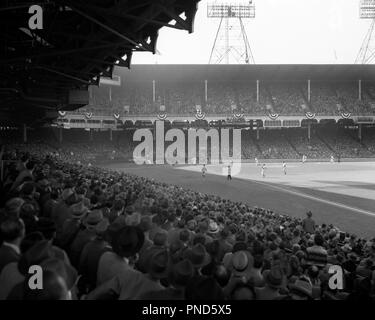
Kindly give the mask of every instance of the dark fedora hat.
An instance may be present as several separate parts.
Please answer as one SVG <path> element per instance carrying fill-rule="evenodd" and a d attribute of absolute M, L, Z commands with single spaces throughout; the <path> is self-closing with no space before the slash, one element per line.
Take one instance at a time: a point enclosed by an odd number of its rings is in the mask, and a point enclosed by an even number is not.
<path fill-rule="evenodd" d="M 51 243 L 47 240 L 39 241 L 24 253 L 21 257 L 18 263 L 18 269 L 20 273 L 25 275 L 28 274 L 30 266 L 35 265 L 40 265 L 44 261 L 48 259 L 55 258 L 60 258 L 59 252 L 52 247 Z"/>
<path fill-rule="evenodd" d="M 205 248 L 202 244 L 198 243 L 192 248 L 185 251 L 184 258 L 186 258 L 192 262 L 193 266 L 197 268 L 205 266 L 210 263 L 211 259 Z"/>
<path fill-rule="evenodd" d="M 187 300 L 224 300 L 224 296 L 223 291 L 217 282 L 213 277 L 199 276 L 192 279 L 195 280 L 190 282 L 186 288 L 185 295 Z"/>
<path fill-rule="evenodd" d="M 187 285 L 194 275 L 194 268 L 190 260 L 184 259 L 172 265 L 168 277 L 169 282 L 173 285 L 178 287 L 179 286 L 183 287 L 187 286 Z"/>
<path fill-rule="evenodd" d="M 282 270 L 278 267 L 274 267 L 270 269 L 272 270 L 265 270 L 263 274 L 265 282 L 271 287 L 275 288 L 279 288 L 282 286 L 283 282 L 283 274 Z"/>
<path fill-rule="evenodd" d="M 168 251 L 163 249 L 163 250 L 150 251 L 150 256 L 148 257 L 148 261 L 147 265 L 146 270 L 153 278 L 158 279 L 162 279 L 167 277 L 169 269 L 170 261 Z"/>
<path fill-rule="evenodd" d="M 139 251 L 143 245 L 144 241 L 144 234 L 140 228 L 135 226 L 126 226 L 116 231 L 112 238 L 112 248 L 115 253 L 122 257 L 129 257 L 139 252 Z"/>

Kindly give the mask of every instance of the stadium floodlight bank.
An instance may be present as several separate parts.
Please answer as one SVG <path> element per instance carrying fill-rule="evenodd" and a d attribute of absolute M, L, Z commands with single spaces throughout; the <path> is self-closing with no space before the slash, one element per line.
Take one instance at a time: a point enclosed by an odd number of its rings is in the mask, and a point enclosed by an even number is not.
<path fill-rule="evenodd" d="M 207 16 L 210 18 L 255 18 L 255 7 L 250 0 L 249 4 L 227 4 L 229 3 L 223 4 L 208 4 L 207 9 Z"/>
<path fill-rule="evenodd" d="M 361 0 L 359 6 L 359 15 L 361 19 L 374 19 L 375 17 L 375 0 Z"/>

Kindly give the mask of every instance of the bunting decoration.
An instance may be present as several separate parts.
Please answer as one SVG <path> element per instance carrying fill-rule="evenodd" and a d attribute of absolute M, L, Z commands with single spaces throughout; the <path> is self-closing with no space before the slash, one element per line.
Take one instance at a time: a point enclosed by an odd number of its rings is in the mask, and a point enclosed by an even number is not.
<path fill-rule="evenodd" d="M 350 112 L 343 112 L 342 114 L 341 112 L 341 116 L 343 119 L 347 119 L 350 118 L 351 114 Z"/>
<path fill-rule="evenodd" d="M 305 116 L 306 114 L 306 118 L 310 119 L 314 119 L 316 115 L 315 113 L 307 112 L 306 112 Z"/>
<path fill-rule="evenodd" d="M 159 113 L 157 116 L 158 119 L 162 121 L 166 120 L 167 116 L 167 114 L 165 113 Z"/>
<path fill-rule="evenodd" d="M 87 119 L 91 119 L 93 114 L 91 112 L 87 112 L 86 111 L 85 116 Z"/>
<path fill-rule="evenodd" d="M 233 115 L 235 119 L 240 119 L 244 117 L 244 113 L 234 113 Z"/>
<path fill-rule="evenodd" d="M 206 113 L 202 113 L 201 109 L 197 109 L 197 111 L 195 115 L 195 118 L 198 120 L 204 120 L 206 115 L 204 114 Z"/>
<path fill-rule="evenodd" d="M 268 117 L 272 120 L 276 120 L 279 116 L 279 114 L 268 113 Z"/>
<path fill-rule="evenodd" d="M 59 115 L 59 116 L 64 117 L 66 116 L 66 111 L 58 111 Z"/>

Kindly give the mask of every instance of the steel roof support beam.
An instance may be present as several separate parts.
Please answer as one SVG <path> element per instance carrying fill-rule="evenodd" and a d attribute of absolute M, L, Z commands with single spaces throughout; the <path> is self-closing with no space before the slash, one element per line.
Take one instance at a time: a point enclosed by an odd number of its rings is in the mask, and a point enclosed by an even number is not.
<path fill-rule="evenodd" d="M 152 51 L 145 43 L 137 42 L 133 40 L 109 26 L 101 22 L 95 18 L 87 14 L 79 9 L 73 5 L 68 5 L 76 12 L 87 19 L 97 24 L 108 31 L 116 35 L 126 41 L 141 49 L 143 49 L 143 51 Z M 70 3 L 69 0 L 68 3 Z"/>
<path fill-rule="evenodd" d="M 121 42 L 118 43 L 114 42 L 114 43 L 89 47 L 71 49 L 63 50 L 56 50 L 42 53 L 28 56 L 25 56 L 12 58 L 0 60 L 0 64 L 6 64 L 19 61 L 23 62 L 28 59 L 38 58 L 43 57 L 48 57 L 73 54 L 80 52 L 91 51 L 113 47 L 117 47 Z"/>
<path fill-rule="evenodd" d="M 88 85 L 90 82 L 74 76 L 67 74 L 63 72 L 58 71 L 47 67 L 41 67 L 39 66 L 35 68 L 39 69 L 44 70 L 49 72 L 57 74 L 67 78 L 73 79 Z"/>

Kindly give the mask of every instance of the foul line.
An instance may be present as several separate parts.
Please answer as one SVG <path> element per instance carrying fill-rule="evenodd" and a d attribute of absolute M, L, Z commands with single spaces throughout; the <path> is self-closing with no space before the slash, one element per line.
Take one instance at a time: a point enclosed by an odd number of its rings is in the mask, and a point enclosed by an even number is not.
<path fill-rule="evenodd" d="M 349 206 L 338 202 L 332 201 L 317 197 L 313 196 L 286 188 L 281 187 L 266 183 L 255 180 L 250 180 L 252 181 L 259 184 L 266 186 L 266 187 L 275 189 L 280 190 L 284 192 L 289 193 L 312 200 L 320 202 L 345 209 L 363 214 L 375 217 L 375 213 L 370 211 L 365 210 Z"/>

